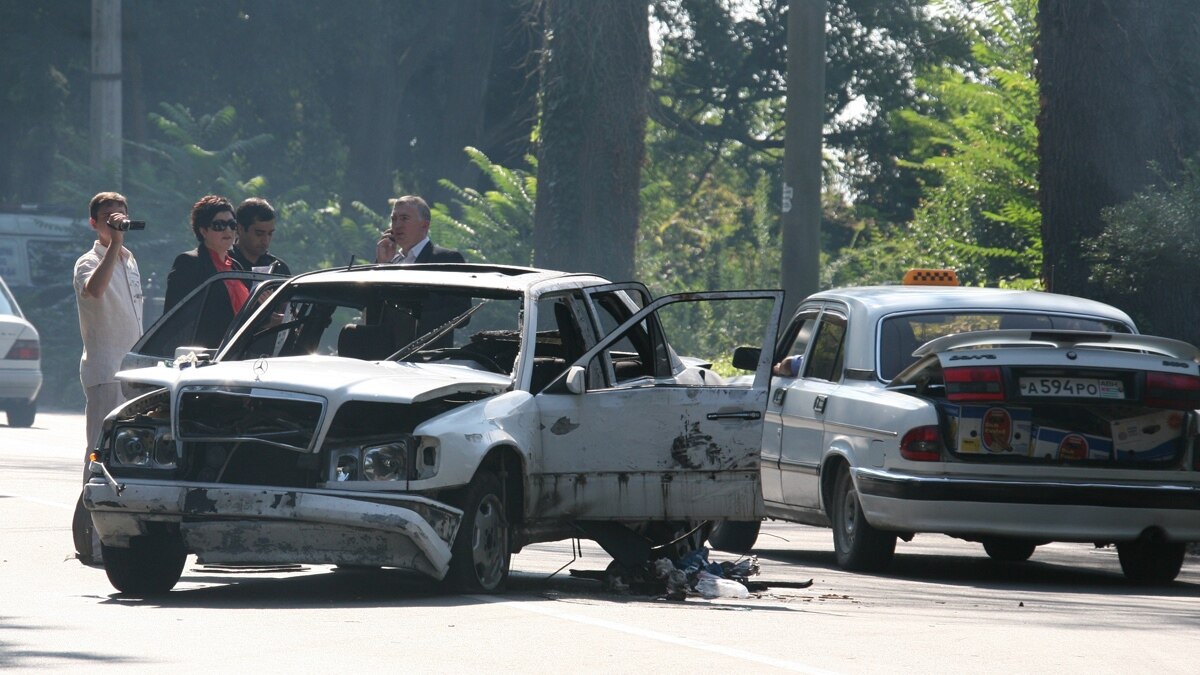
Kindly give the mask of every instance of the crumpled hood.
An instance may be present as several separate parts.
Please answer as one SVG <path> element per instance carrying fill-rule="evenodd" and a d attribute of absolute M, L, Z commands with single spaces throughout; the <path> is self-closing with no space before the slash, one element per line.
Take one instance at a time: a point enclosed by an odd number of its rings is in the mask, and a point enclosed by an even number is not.
<path fill-rule="evenodd" d="M 144 368 L 118 373 L 118 379 L 172 388 L 197 385 L 222 385 L 234 387 L 254 387 L 312 394 L 333 399 L 414 403 L 456 393 L 498 394 L 511 386 L 510 376 L 486 372 L 464 366 L 441 363 L 427 364 L 367 361 L 329 356 L 301 356 L 216 363 L 212 365 L 180 369 L 165 367 Z"/>

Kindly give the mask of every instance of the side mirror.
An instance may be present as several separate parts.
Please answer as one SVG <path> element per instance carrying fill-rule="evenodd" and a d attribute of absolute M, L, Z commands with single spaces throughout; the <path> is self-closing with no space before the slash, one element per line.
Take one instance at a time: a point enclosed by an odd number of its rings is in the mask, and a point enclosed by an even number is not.
<path fill-rule="evenodd" d="M 735 368 L 752 371 L 756 370 L 761 356 L 761 348 L 744 346 L 738 347 L 734 350 L 732 363 Z"/>
<path fill-rule="evenodd" d="M 183 368 L 190 367 L 211 361 L 217 350 L 215 349 L 196 346 L 180 346 L 175 349 L 175 357 L 173 363 L 174 367 Z"/>
<path fill-rule="evenodd" d="M 586 390 L 586 369 L 581 366 L 571 366 L 567 371 L 565 378 L 565 384 L 568 391 L 574 394 L 583 394 Z"/>

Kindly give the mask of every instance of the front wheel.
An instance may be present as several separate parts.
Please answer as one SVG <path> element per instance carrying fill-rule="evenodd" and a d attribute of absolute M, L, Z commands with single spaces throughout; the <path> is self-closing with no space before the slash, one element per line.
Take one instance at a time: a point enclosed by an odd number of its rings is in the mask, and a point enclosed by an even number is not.
<path fill-rule="evenodd" d="M 452 546 L 452 554 L 447 579 L 458 591 L 494 593 L 503 590 L 508 575 L 511 556 L 511 539 L 501 481 L 494 473 L 481 470 L 472 480 L 467 490 L 463 505 L 464 516 Z"/>
<path fill-rule="evenodd" d="M 842 467 L 836 480 L 830 517 L 834 533 L 834 545 L 837 562 L 842 568 L 855 571 L 878 571 L 888 567 L 893 557 L 897 538 L 895 534 L 884 532 L 876 529 L 866 520 L 848 467 Z"/>
<path fill-rule="evenodd" d="M 997 561 L 1006 562 L 1023 562 L 1030 558 L 1037 546 L 1034 542 L 1020 539 L 996 538 L 987 538 L 982 541 L 982 545 L 990 558 Z"/>
<path fill-rule="evenodd" d="M 180 578 L 186 561 L 186 551 L 178 534 L 159 533 L 151 535 L 132 537 L 128 549 L 102 545 L 105 570 L 111 584 L 120 592 L 135 596 L 146 597 L 164 594 L 172 589 Z"/>
<path fill-rule="evenodd" d="M 1121 567 L 1127 579 L 1136 583 L 1150 585 L 1167 584 L 1175 580 L 1181 569 L 1187 546 L 1181 542 L 1139 541 L 1121 542 L 1117 544 L 1118 555 Z"/>

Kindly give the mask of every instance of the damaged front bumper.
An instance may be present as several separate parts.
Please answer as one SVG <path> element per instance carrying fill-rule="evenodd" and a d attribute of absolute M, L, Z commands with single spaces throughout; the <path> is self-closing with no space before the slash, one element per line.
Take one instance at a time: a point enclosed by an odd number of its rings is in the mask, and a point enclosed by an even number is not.
<path fill-rule="evenodd" d="M 460 510 L 423 497 L 390 493 L 140 480 L 122 480 L 120 484 L 96 476 L 84 488 L 83 499 L 103 545 L 128 548 L 130 538 L 146 534 L 149 522 L 177 526 L 185 547 L 203 563 L 310 564 L 374 565 L 415 570 L 440 580 L 448 572 L 452 542 L 463 516 Z"/>

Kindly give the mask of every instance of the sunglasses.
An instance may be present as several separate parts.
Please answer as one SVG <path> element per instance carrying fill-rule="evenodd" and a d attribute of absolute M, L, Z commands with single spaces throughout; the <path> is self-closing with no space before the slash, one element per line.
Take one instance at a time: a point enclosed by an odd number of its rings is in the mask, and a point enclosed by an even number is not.
<path fill-rule="evenodd" d="M 224 220 L 215 220 L 211 221 L 207 228 L 217 232 L 223 231 L 227 229 L 235 229 L 237 221 L 234 219 L 226 219 Z"/>

